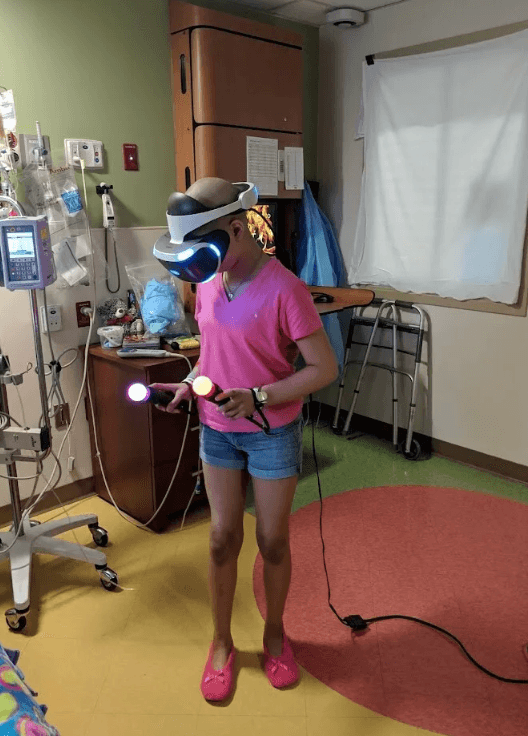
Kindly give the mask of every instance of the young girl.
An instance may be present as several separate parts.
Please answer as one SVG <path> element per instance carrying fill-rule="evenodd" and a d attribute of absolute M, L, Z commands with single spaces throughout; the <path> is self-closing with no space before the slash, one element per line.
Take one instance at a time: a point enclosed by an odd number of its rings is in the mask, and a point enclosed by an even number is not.
<path fill-rule="evenodd" d="M 195 316 L 202 336 L 199 362 L 183 384 L 153 384 L 176 394 L 166 410 L 175 413 L 180 402 L 191 398 L 191 383 L 198 374 L 207 376 L 224 391 L 215 400 L 230 399 L 222 407 L 199 397 L 200 435 L 200 455 L 203 462 L 205 485 L 211 512 L 209 580 L 214 626 L 214 634 L 200 687 L 206 700 L 219 701 L 230 697 L 234 683 L 235 650 L 231 632 L 231 617 L 237 577 L 237 562 L 243 540 L 243 521 L 247 475 L 251 475 L 255 498 L 258 544 L 264 563 L 264 581 L 267 607 L 263 641 L 265 671 L 273 687 L 292 685 L 300 676 L 282 621 L 291 575 L 291 557 L 289 543 L 289 517 L 301 466 L 302 450 L 302 407 L 304 397 L 333 382 L 337 376 L 337 362 L 307 286 L 276 259 L 263 253 L 249 231 L 244 211 L 212 221 L 192 235 L 198 236 L 220 228 L 230 236 L 229 249 L 214 280 L 198 285 Z M 209 177 L 195 182 L 185 193 L 211 209 L 236 201 L 239 191 L 227 181 Z M 268 436 L 246 418 L 256 412 L 255 396 L 271 428 Z M 294 365 L 300 351 L 306 366 L 296 372 Z"/>

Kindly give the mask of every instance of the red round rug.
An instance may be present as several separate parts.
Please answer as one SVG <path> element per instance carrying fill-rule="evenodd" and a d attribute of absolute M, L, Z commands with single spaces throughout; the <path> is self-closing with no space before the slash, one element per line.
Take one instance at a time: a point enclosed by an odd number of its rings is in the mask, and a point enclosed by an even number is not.
<path fill-rule="evenodd" d="M 370 488 L 346 492 L 324 499 L 323 532 L 333 605 L 342 617 L 358 613 L 364 618 L 395 614 L 422 618 L 453 633 L 480 664 L 502 677 L 528 680 L 528 662 L 523 651 L 528 639 L 528 505 L 480 493 L 449 488 L 411 486 Z M 284 622 L 299 664 L 326 685 L 355 702 L 392 719 L 450 736 L 525 736 L 528 732 L 528 685 L 504 683 L 492 678 L 475 667 L 451 638 L 418 623 L 392 619 L 372 624 L 359 636 L 341 623 L 329 609 L 319 530 L 320 503 L 316 501 L 293 514 L 290 520 L 293 573 Z M 254 571 L 254 592 L 261 615 L 266 616 L 261 555 L 257 556 Z"/>

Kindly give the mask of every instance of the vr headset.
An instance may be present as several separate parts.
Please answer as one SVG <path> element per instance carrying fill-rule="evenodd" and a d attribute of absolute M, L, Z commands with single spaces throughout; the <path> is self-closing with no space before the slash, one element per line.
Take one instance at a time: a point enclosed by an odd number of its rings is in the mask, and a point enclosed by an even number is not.
<path fill-rule="evenodd" d="M 183 193 L 175 192 L 169 198 L 167 212 L 169 231 L 158 239 L 153 248 L 154 255 L 170 273 L 182 280 L 193 283 L 204 283 L 213 279 L 226 255 L 230 239 L 228 233 L 222 230 L 214 230 L 204 235 L 193 237 L 193 232 L 207 224 L 221 217 L 250 209 L 258 202 L 258 192 L 256 186 L 248 182 L 233 183 L 240 193 L 235 202 L 215 208 L 209 208 L 193 198 Z"/>

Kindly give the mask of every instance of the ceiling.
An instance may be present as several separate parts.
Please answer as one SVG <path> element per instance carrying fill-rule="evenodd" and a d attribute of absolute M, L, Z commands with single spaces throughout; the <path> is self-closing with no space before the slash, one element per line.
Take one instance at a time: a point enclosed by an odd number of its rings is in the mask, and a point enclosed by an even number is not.
<path fill-rule="evenodd" d="M 308 24 L 318 26 L 325 24 L 325 14 L 334 8 L 350 7 L 365 12 L 406 1 L 406 0 L 281 0 L 233 0 L 240 5 L 255 8 L 273 15 Z"/>

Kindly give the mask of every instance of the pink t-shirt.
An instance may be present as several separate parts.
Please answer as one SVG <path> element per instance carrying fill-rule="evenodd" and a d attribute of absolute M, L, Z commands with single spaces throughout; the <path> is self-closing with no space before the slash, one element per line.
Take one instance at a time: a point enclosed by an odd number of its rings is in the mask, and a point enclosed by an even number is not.
<path fill-rule="evenodd" d="M 201 334 L 200 373 L 207 376 L 223 390 L 235 388 L 252 388 L 277 382 L 295 373 L 294 363 L 300 353 L 294 341 L 307 337 L 323 326 L 307 286 L 274 257 L 267 263 L 242 293 L 230 302 L 224 290 L 221 273 L 210 282 L 198 285 L 195 315 Z M 260 429 L 245 419 L 232 419 L 223 415 L 212 402 L 198 398 L 198 409 L 201 422 L 216 430 L 226 432 L 256 432 Z M 301 399 L 262 409 L 272 428 L 286 425 L 299 416 L 303 403 Z M 258 413 L 254 417 L 261 423 Z"/>

